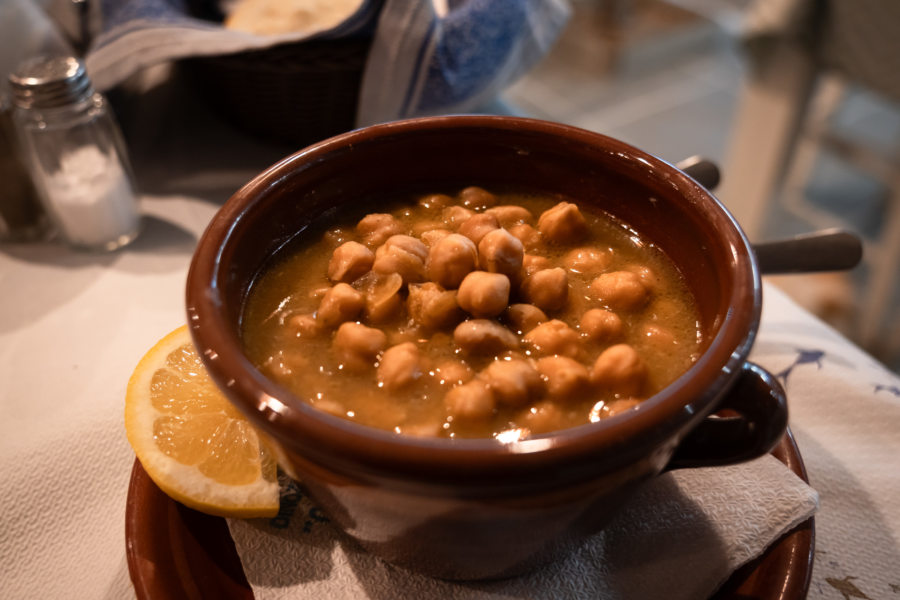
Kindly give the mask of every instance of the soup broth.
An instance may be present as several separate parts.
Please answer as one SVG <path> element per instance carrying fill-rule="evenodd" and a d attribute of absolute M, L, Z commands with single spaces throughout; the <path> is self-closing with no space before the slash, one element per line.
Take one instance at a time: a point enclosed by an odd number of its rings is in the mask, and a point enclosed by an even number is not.
<path fill-rule="evenodd" d="M 448 194 L 429 194 L 398 204 L 392 212 L 362 215 L 350 221 L 325 224 L 314 241 L 278 257 L 251 288 L 242 323 L 246 354 L 264 373 L 316 408 L 360 423 L 408 435 L 447 437 L 493 437 L 507 441 L 597 421 L 636 407 L 685 372 L 700 354 L 701 338 L 697 305 L 680 273 L 662 251 L 610 215 L 557 196 L 514 193 L 495 194 L 474 186 Z"/>

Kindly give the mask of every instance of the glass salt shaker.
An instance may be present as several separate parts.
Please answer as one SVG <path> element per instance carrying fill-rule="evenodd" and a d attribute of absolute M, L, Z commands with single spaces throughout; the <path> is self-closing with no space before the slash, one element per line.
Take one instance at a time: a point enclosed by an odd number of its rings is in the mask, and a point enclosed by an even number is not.
<path fill-rule="evenodd" d="M 0 92 L 0 183 L 0 237 L 0 241 L 22 242 L 40 239 L 46 232 L 46 219 L 30 176 L 21 158 L 12 121 L 12 107 L 6 96 Z"/>
<path fill-rule="evenodd" d="M 140 216 L 130 168 L 121 134 L 104 96 L 94 90 L 82 62 L 74 57 L 36 57 L 24 63 L 9 76 L 15 108 L 13 117 L 23 153 L 46 212 L 66 242 L 78 248 L 97 250 L 113 250 L 131 242 L 139 232 Z"/>

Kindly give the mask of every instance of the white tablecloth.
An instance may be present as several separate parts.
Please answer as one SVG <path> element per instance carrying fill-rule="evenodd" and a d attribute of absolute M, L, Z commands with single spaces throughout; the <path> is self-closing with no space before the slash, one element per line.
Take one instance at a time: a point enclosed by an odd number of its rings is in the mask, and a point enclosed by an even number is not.
<path fill-rule="evenodd" d="M 122 418 L 126 380 L 140 357 L 159 337 L 184 322 L 183 291 L 187 267 L 198 236 L 222 201 L 240 184 L 283 152 L 234 137 L 228 144 L 210 133 L 203 141 L 218 153 L 197 153 L 185 137 L 175 139 L 162 133 L 199 127 L 203 119 L 194 113 L 173 122 L 170 116 L 143 111 L 140 125 L 129 130 L 142 141 L 132 151 L 144 190 L 145 228 L 136 243 L 115 254 L 80 254 L 52 244 L 0 246 L 0 598 L 125 598 L 133 595 L 125 560 L 124 515 L 128 481 L 133 455 L 124 435 Z M 900 468 L 900 379 L 767 285 L 762 329 L 752 357 L 785 380 L 790 403 L 790 423 L 806 462 L 812 486 L 821 494 L 811 598 L 900 598 Z"/>

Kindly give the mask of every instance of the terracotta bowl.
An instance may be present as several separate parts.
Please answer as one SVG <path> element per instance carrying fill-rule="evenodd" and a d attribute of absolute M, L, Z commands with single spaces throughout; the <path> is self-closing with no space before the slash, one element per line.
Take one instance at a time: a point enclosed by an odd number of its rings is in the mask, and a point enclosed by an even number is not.
<path fill-rule="evenodd" d="M 192 336 L 212 377 L 229 398 L 272 443 L 282 467 L 302 484 L 336 524 L 368 550 L 396 564 L 442 578 L 469 579 L 508 577 L 559 556 L 602 528 L 642 482 L 669 468 L 736 463 L 767 453 L 783 434 L 787 417 L 783 390 L 770 374 L 745 361 L 759 325 L 761 302 L 759 273 L 749 243 L 732 217 L 708 191 L 675 167 L 619 141 L 587 131 L 548 122 L 507 117 L 463 116 L 426 118 L 374 126 L 331 138 L 286 158 L 249 182 L 222 207 L 200 240 L 187 279 L 187 310 Z M 264 376 L 242 353 L 240 328 L 244 298 L 258 275 L 281 248 L 297 239 L 314 221 L 360 203 L 375 212 L 380 199 L 408 190 L 431 191 L 466 185 L 560 193 L 614 214 L 662 248 L 678 266 L 698 299 L 706 349 L 688 372 L 636 409 L 606 420 L 508 444 L 489 439 L 471 440 L 419 439 L 363 426 L 316 410 Z"/>

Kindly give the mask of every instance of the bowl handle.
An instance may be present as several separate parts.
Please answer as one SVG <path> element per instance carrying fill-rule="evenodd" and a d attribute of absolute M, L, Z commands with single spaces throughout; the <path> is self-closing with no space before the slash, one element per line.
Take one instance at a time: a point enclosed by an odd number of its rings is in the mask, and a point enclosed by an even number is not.
<path fill-rule="evenodd" d="M 787 423 L 787 407 L 784 389 L 772 374 L 755 364 L 748 362 L 743 365 L 736 382 L 721 402 L 716 413 L 703 420 L 680 443 L 666 469 L 717 466 L 739 463 L 761 456 L 768 452 L 779 442 L 785 431 Z"/>

